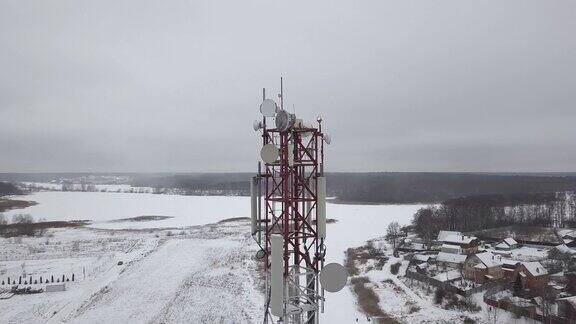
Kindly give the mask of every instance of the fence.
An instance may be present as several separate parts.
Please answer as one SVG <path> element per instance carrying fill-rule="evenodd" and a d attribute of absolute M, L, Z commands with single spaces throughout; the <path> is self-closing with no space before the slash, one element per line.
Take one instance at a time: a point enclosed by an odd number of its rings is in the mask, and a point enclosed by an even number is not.
<path fill-rule="evenodd" d="M 536 305 L 527 307 L 522 307 L 517 305 L 513 303 L 509 300 L 498 300 L 493 297 L 493 295 L 502 290 L 512 289 L 512 284 L 508 284 L 496 287 L 492 287 L 488 289 L 483 298 L 483 301 L 487 304 L 493 307 L 502 309 L 506 311 L 511 312 L 517 315 L 543 322 L 549 324 L 563 324 L 570 323 L 569 320 L 560 317 L 555 315 L 544 316 L 540 313 L 537 312 Z"/>
<path fill-rule="evenodd" d="M 436 279 L 413 271 L 407 270 L 405 275 L 407 278 L 414 279 L 419 281 L 424 282 L 435 287 L 440 288 L 448 292 L 457 294 L 462 296 L 467 297 L 475 293 L 486 290 L 492 288 L 496 288 L 502 286 L 503 282 L 499 280 L 491 282 L 472 288 L 464 290 L 460 288 L 454 286 L 450 283 L 460 279 L 456 279 L 444 282 Z"/>

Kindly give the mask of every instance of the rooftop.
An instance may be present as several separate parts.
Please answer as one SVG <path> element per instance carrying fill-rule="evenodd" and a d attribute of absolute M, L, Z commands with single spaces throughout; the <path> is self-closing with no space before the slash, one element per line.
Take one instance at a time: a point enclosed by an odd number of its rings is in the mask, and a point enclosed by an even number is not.
<path fill-rule="evenodd" d="M 460 235 L 450 234 L 452 235 L 448 235 L 443 241 L 449 243 L 464 244 L 468 244 L 477 239 L 476 237 L 470 236 Z"/>
<path fill-rule="evenodd" d="M 531 275 L 535 277 L 544 275 L 548 274 L 547 270 L 544 268 L 540 262 L 523 262 L 522 264 Z"/>
<path fill-rule="evenodd" d="M 515 245 L 517 244 L 517 240 L 516 242 L 513 238 L 507 238 L 503 240 L 503 243 L 507 244 L 509 246 Z"/>
<path fill-rule="evenodd" d="M 452 253 L 440 252 L 437 256 L 436 260 L 440 262 L 445 262 L 461 264 L 462 262 L 463 264 L 466 259 L 466 255 L 456 254 Z"/>
<path fill-rule="evenodd" d="M 481 252 L 483 253 L 478 253 L 475 255 L 481 262 L 485 267 L 490 268 L 502 265 L 501 256 L 495 255 L 490 252 Z"/>
<path fill-rule="evenodd" d="M 457 231 L 447 231 L 441 230 L 438 235 L 437 241 L 443 241 L 450 235 L 462 235 L 462 233 Z"/>

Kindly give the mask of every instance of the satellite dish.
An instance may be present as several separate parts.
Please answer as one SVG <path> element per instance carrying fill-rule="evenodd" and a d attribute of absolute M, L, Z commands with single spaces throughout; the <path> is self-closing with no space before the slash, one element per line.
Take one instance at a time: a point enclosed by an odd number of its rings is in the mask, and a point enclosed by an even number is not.
<path fill-rule="evenodd" d="M 253 127 L 255 131 L 259 131 L 258 130 L 263 128 L 263 123 L 261 121 L 255 120 L 253 123 Z"/>
<path fill-rule="evenodd" d="M 261 105 L 260 106 L 260 111 L 264 117 L 274 117 L 275 115 L 278 110 L 276 103 L 271 99 L 264 99 Z"/>
<path fill-rule="evenodd" d="M 322 284 L 322 288 L 329 292 L 337 292 L 341 290 L 346 284 L 348 275 L 346 269 L 341 265 L 337 263 L 331 263 L 324 266 L 320 274 L 320 283 Z"/>
<path fill-rule="evenodd" d="M 279 156 L 279 151 L 277 147 L 275 145 L 271 144 L 267 144 L 262 147 L 260 154 L 262 159 L 265 163 L 266 163 L 270 164 L 276 162 Z"/>
<path fill-rule="evenodd" d="M 326 144 L 330 145 L 331 143 L 331 136 L 329 134 L 325 134 L 324 133 L 323 138 L 326 143 Z"/>
<path fill-rule="evenodd" d="M 291 128 L 296 122 L 296 116 L 287 112 L 284 110 L 280 110 L 276 115 L 275 121 L 276 127 L 279 131 L 285 131 Z"/>
<path fill-rule="evenodd" d="M 259 260 L 264 258 L 266 254 L 264 250 L 259 250 L 256 254 L 256 259 L 258 259 Z"/>

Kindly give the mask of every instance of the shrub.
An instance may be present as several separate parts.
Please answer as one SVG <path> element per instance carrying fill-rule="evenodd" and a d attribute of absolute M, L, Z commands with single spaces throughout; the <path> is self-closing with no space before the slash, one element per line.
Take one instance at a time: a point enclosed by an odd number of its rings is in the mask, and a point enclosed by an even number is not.
<path fill-rule="evenodd" d="M 476 321 L 468 317 L 466 317 L 463 322 L 465 324 L 475 324 L 476 322 Z"/>
<path fill-rule="evenodd" d="M 446 293 L 443 288 L 439 288 L 435 291 L 434 300 L 435 304 L 441 304 L 443 300 L 446 295 Z"/>
<path fill-rule="evenodd" d="M 358 303 L 360 307 L 364 313 L 370 316 L 380 317 L 384 317 L 385 313 L 380 309 L 379 304 L 380 299 L 372 289 L 365 285 L 371 281 L 366 277 L 356 277 L 351 279 L 351 283 L 353 286 L 353 292 L 357 295 L 358 299 Z"/>
<path fill-rule="evenodd" d="M 481 307 L 479 306 L 469 298 L 463 299 L 454 298 L 449 302 L 447 303 L 445 308 L 448 309 L 454 309 L 462 311 L 477 312 L 481 311 Z"/>
<path fill-rule="evenodd" d="M 400 265 L 401 267 L 401 262 L 396 262 L 398 263 L 393 264 L 390 266 L 390 270 L 392 274 L 397 275 L 399 271 Z"/>

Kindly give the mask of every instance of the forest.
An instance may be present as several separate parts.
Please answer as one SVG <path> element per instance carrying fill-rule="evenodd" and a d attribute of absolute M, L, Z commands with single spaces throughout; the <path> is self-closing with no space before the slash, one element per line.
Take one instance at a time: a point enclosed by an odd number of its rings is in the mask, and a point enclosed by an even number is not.
<path fill-rule="evenodd" d="M 335 172 L 337 173 L 326 173 L 328 196 L 336 198 L 335 202 L 369 204 L 437 203 L 458 198 L 482 195 L 533 193 L 538 194 L 563 191 L 576 191 L 576 173 L 448 173 L 436 172 L 381 172 L 353 173 Z M 212 192 L 219 195 L 249 195 L 249 179 L 256 173 L 103 173 L 99 174 L 81 173 L 47 173 L 19 174 L 0 173 L 0 181 L 17 182 L 21 181 L 44 182 L 60 179 L 71 179 L 99 177 L 121 180 L 138 187 L 168 188 L 178 189 L 184 194 L 204 194 Z"/>
<path fill-rule="evenodd" d="M 13 195 L 17 195 L 22 193 L 14 184 L 6 182 L 0 182 L 0 197 L 2 196 Z"/>
<path fill-rule="evenodd" d="M 426 240 L 432 240 L 440 230 L 449 230 L 466 232 L 513 225 L 522 225 L 550 227 L 556 225 L 560 227 L 569 227 L 575 224 L 576 216 L 576 195 L 572 192 L 558 192 L 556 193 L 535 193 L 513 194 L 483 195 L 466 197 L 448 200 L 438 205 L 429 206 L 421 209 L 414 215 L 413 224 L 415 231 Z"/>

